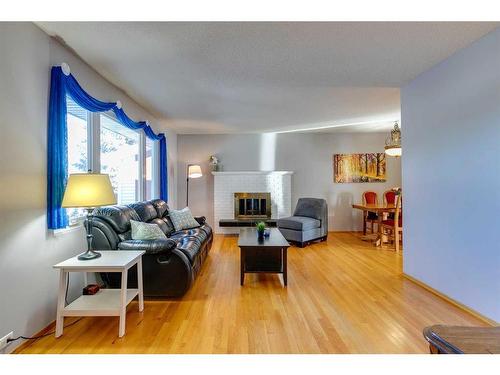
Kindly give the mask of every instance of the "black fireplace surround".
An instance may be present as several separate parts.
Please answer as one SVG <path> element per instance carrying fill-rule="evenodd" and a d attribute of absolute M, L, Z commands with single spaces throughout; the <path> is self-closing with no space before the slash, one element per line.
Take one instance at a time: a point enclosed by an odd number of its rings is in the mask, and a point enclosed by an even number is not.
<path fill-rule="evenodd" d="M 143 273 L 144 295 L 151 297 L 179 297 L 185 294 L 193 283 L 201 268 L 211 247 L 213 235 L 211 227 L 206 224 L 204 217 L 194 217 L 201 226 L 176 232 L 169 217 L 169 208 L 167 202 L 158 199 L 122 206 L 114 206 L 102 207 L 94 210 L 93 230 L 94 240 L 94 247 L 97 251 L 102 250 L 115 250 L 119 251 L 136 250 L 142 250 L 146 252 L 143 257 Z M 157 224 L 166 235 L 168 239 L 158 240 L 132 240 L 130 220 L 134 220 Z M 101 275 L 107 287 L 119 288 L 121 283 L 120 275 L 116 273 L 102 273 Z M 128 288 L 137 288 L 137 278 L 136 265 L 128 273 Z"/>

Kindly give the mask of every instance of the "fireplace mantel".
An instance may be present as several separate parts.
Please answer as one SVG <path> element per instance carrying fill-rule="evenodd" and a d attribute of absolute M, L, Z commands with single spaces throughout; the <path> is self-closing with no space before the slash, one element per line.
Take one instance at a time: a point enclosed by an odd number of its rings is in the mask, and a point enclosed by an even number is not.
<path fill-rule="evenodd" d="M 225 222 L 235 220 L 235 206 L 234 193 L 270 193 L 271 197 L 271 217 L 267 219 L 275 222 L 279 217 L 291 216 L 291 179 L 294 171 L 221 171 L 219 172 L 212 172 L 214 180 L 214 229 L 215 233 L 238 233 L 239 229 L 219 225 L 221 220 Z"/>

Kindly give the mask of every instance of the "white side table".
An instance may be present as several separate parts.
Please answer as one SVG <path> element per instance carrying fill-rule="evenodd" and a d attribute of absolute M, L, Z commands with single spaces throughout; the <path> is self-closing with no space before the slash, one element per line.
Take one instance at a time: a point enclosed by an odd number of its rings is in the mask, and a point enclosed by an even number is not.
<path fill-rule="evenodd" d="M 74 257 L 53 266 L 55 268 L 60 270 L 60 274 L 56 324 L 56 331 L 55 336 L 59 337 L 63 334 L 64 316 L 119 316 L 119 337 L 123 337 L 125 333 L 126 313 L 127 306 L 137 295 L 139 299 L 139 311 L 143 311 L 144 307 L 143 294 L 142 259 L 143 251 L 99 251 L 103 256 L 92 260 L 81 261 Z M 121 272 L 121 289 L 101 289 L 96 295 L 83 295 L 68 305 L 65 304 L 66 286 L 68 272 Z M 128 270 L 137 263 L 138 289 L 127 289 L 127 280 Z"/>

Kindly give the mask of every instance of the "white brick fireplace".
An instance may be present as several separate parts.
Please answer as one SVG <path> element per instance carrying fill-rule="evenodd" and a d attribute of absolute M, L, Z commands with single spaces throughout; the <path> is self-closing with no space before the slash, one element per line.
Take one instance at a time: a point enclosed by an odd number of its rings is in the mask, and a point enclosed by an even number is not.
<path fill-rule="evenodd" d="M 214 221 L 215 233 L 238 233 L 239 228 L 223 228 L 219 227 L 219 219 L 234 219 L 234 192 L 258 193 L 269 192 L 271 195 L 271 218 L 279 218 L 291 215 L 291 175 L 294 173 L 290 171 L 234 171 L 229 172 L 211 172 L 214 176 Z"/>

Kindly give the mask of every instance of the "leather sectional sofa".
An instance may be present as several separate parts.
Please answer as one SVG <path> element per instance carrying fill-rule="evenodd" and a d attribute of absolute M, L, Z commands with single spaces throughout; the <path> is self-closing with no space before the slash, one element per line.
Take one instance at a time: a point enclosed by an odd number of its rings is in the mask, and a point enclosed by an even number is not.
<path fill-rule="evenodd" d="M 204 262 L 211 247 L 213 237 L 211 227 L 205 223 L 205 217 L 195 217 L 200 227 L 180 231 L 176 232 L 169 217 L 169 208 L 166 202 L 159 199 L 136 203 L 125 206 L 109 206 L 95 209 L 93 222 L 94 248 L 98 250 L 115 250 L 119 251 L 134 250 L 142 250 L 146 252 L 143 257 L 143 283 L 145 296 L 156 297 L 179 297 L 185 294 L 192 285 Z M 167 240 L 132 240 L 130 220 L 134 220 L 157 224 L 167 236 Z M 101 276 L 107 287 L 116 288 L 120 287 L 120 275 L 116 273 L 102 273 Z M 133 288 L 137 287 L 137 273 L 134 266 L 129 272 L 128 288 Z"/>

